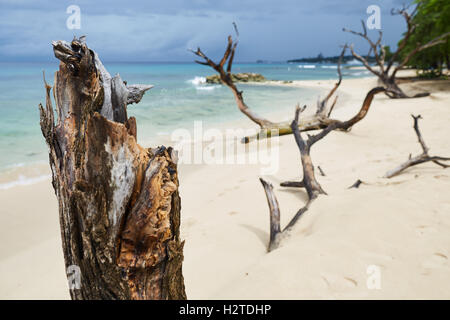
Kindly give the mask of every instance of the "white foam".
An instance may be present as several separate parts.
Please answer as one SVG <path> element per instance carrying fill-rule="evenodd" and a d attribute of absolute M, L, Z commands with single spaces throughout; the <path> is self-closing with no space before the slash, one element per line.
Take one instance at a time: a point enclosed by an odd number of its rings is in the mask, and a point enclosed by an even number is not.
<path fill-rule="evenodd" d="M 298 65 L 298 68 L 309 69 L 314 69 L 317 67 L 314 65 Z"/>
<path fill-rule="evenodd" d="M 220 86 L 199 86 L 195 88 L 198 90 L 203 90 L 210 91 L 215 89 L 219 87 Z"/>
<path fill-rule="evenodd" d="M 361 65 L 363 64 L 359 61 L 355 59 L 351 60 L 346 63 L 349 65 Z"/>
<path fill-rule="evenodd" d="M 192 79 L 188 80 L 187 82 L 192 84 L 196 86 L 203 84 L 207 83 L 206 82 L 206 78 L 205 77 L 197 76 Z"/>
<path fill-rule="evenodd" d="M 337 66 L 331 65 L 333 66 L 321 66 L 321 68 L 328 69 L 337 69 Z"/>
<path fill-rule="evenodd" d="M 355 76 L 360 76 L 365 75 L 371 73 L 368 71 L 360 71 L 358 72 L 350 73 L 350 75 Z"/>
<path fill-rule="evenodd" d="M 12 188 L 18 186 L 22 186 L 35 184 L 37 183 L 51 178 L 51 175 L 42 175 L 37 177 L 29 178 L 26 177 L 20 174 L 17 180 L 1 184 L 0 185 L 0 190 L 4 190 Z"/>

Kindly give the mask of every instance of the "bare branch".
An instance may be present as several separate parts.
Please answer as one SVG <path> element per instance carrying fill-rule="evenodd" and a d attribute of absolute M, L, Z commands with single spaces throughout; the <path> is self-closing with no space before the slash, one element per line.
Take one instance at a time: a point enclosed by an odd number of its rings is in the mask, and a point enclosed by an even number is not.
<path fill-rule="evenodd" d="M 370 48 L 367 57 L 368 60 L 371 52 L 373 52 L 376 61 L 381 71 L 381 73 L 384 72 L 384 66 L 381 62 L 381 60 L 378 51 L 378 46 L 380 45 L 382 38 L 382 34 L 380 30 L 378 41 L 374 43 L 369 37 L 368 38 L 365 22 L 362 20 L 361 22 L 363 30 L 363 33 L 357 32 L 346 28 L 342 28 L 344 32 L 348 32 L 361 37 L 366 40 L 369 44 Z M 367 68 L 366 64 L 368 65 L 368 64 L 367 60 L 358 55 L 354 55 L 353 47 L 352 49 L 352 53 L 354 57 L 362 62 L 366 67 Z M 366 63 L 364 63 L 365 60 Z"/>
<path fill-rule="evenodd" d="M 370 72 L 379 77 L 381 77 L 381 73 L 373 69 L 369 64 L 367 60 L 355 52 L 353 44 L 349 46 L 352 54 L 354 58 L 361 62 Z"/>
<path fill-rule="evenodd" d="M 322 176 L 326 176 L 326 175 L 320 166 L 316 167 L 318 168 L 319 172 L 321 175 Z"/>
<path fill-rule="evenodd" d="M 328 101 L 333 95 L 336 91 L 340 85 L 342 81 L 342 77 L 341 66 L 343 57 L 347 48 L 347 45 L 344 45 L 342 51 L 338 60 L 337 73 L 338 71 L 338 81 L 335 85 L 330 91 L 328 95 L 321 101 L 318 104 L 316 115 L 323 115 L 326 110 L 326 106 Z M 336 101 L 336 100 L 333 104 L 332 108 L 333 108 Z M 328 114 L 332 113 L 330 111 Z"/>
<path fill-rule="evenodd" d="M 261 117 L 252 111 L 246 104 L 243 97 L 242 92 L 238 90 L 236 86 L 233 82 L 231 75 L 231 70 L 236 48 L 238 41 L 233 42 L 232 36 L 229 36 L 227 46 L 225 52 L 223 56 L 218 64 L 205 55 L 199 47 L 196 51 L 191 50 L 194 54 L 202 58 L 205 62 L 195 61 L 198 63 L 204 65 L 208 65 L 218 72 L 221 80 L 224 84 L 230 88 L 233 93 L 235 97 L 236 102 L 240 111 L 245 114 L 248 118 L 257 124 L 262 128 L 274 127 L 274 123 L 266 119 Z M 239 35 L 236 25 L 234 23 L 235 30 L 237 35 Z M 224 69 L 224 65 L 228 62 L 226 72 Z"/>
<path fill-rule="evenodd" d="M 288 181 L 280 183 L 280 186 L 285 187 L 300 188 L 304 188 L 305 186 L 303 181 Z"/>
<path fill-rule="evenodd" d="M 419 142 L 421 146 L 423 151 L 420 155 L 413 157 L 412 158 L 410 153 L 408 160 L 399 166 L 387 172 L 385 175 L 386 178 L 390 178 L 394 176 L 399 174 L 408 168 L 422 163 L 431 161 L 436 164 L 444 168 L 450 167 L 449 166 L 439 161 L 450 161 L 450 157 L 429 156 L 428 151 L 429 150 L 425 143 L 420 131 L 418 124 L 418 120 L 423 118 L 419 115 L 417 116 L 411 115 L 414 120 L 414 126 L 413 126 Z"/>

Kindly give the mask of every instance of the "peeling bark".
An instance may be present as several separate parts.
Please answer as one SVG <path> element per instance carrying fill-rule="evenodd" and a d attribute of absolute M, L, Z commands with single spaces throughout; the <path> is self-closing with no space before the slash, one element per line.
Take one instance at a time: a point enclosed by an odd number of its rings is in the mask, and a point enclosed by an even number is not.
<path fill-rule="evenodd" d="M 41 129 L 49 148 L 49 159 L 53 177 L 52 181 L 58 201 L 62 240 L 66 269 L 74 265 L 80 267 L 81 287 L 70 289 L 72 299 L 186 299 L 182 273 L 183 245 L 179 235 L 180 218 L 180 199 L 178 191 L 177 157 L 173 149 L 162 147 L 147 150 L 137 143 L 136 119 L 127 117 L 127 104 L 139 102 L 143 95 L 152 86 L 142 85 L 127 85 L 118 75 L 111 77 L 94 51 L 88 48 L 82 37 L 71 42 L 59 41 L 53 42 L 54 55 L 61 61 L 59 69 L 55 74 L 54 96 L 58 118 L 55 124 L 51 95 L 51 87 L 45 81 L 46 95 L 46 106 L 39 105 Z"/>

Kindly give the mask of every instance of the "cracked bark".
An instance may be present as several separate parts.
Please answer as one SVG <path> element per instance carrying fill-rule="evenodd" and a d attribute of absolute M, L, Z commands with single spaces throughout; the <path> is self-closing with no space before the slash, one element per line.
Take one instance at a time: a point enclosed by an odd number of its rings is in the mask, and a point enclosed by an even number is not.
<path fill-rule="evenodd" d="M 75 265 L 79 267 L 81 272 L 80 288 L 69 289 L 72 299 L 186 299 L 182 272 L 183 250 L 184 243 L 180 239 L 180 200 L 178 189 L 177 158 L 172 148 L 159 147 L 146 149 L 137 144 L 137 130 L 135 118 L 127 116 L 127 105 L 139 102 L 145 92 L 153 86 L 143 85 L 127 85 L 118 75 L 111 77 L 94 51 L 88 48 L 83 38 L 75 39 L 70 43 L 59 41 L 53 42 L 54 55 L 61 61 L 54 80 L 53 95 L 55 99 L 57 118 L 55 123 L 51 94 L 52 87 L 45 82 L 46 96 L 46 106 L 39 105 L 41 128 L 49 149 L 49 160 L 52 172 L 52 183 L 58 200 L 63 252 L 66 268 Z"/>

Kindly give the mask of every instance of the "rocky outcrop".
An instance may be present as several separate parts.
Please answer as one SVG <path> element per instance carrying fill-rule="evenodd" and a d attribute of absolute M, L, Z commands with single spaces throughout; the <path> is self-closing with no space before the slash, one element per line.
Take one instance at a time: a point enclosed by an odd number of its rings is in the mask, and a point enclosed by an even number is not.
<path fill-rule="evenodd" d="M 238 73 L 234 74 L 231 74 L 232 81 L 236 83 L 239 82 L 263 82 L 268 80 L 263 76 L 263 75 L 255 73 Z M 217 73 L 217 75 L 214 75 L 206 77 L 206 83 L 215 84 L 220 84 L 221 82 L 220 77 Z"/>

